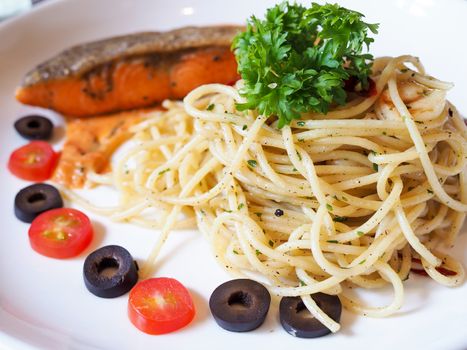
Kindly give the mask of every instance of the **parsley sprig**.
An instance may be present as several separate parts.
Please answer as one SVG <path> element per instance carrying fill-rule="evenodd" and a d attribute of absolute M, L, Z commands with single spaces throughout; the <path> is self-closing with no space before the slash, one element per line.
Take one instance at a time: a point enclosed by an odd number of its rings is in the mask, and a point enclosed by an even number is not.
<path fill-rule="evenodd" d="M 292 120 L 300 118 L 300 113 L 312 111 L 326 114 L 332 104 L 344 104 L 347 96 L 344 85 L 348 79 L 357 79 L 365 90 L 367 87 L 373 55 L 363 52 L 364 47 L 368 48 L 373 39 L 368 36 L 368 32 L 377 33 L 378 24 L 369 24 L 362 21 L 363 14 L 332 4 L 320 5 L 313 2 L 309 9 L 301 5 L 284 2 L 267 10 L 265 20 L 253 16 L 248 20 L 246 31 L 237 35 L 232 45 L 238 64 L 238 68 L 245 85 L 241 92 L 247 102 L 238 105 L 238 110 L 256 109 L 262 114 L 279 116 L 279 128 L 290 124 Z"/>

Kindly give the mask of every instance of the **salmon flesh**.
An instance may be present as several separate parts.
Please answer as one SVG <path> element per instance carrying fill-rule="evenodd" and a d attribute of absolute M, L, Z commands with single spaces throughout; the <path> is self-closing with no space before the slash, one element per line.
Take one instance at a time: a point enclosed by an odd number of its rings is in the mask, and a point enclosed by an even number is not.
<path fill-rule="evenodd" d="M 237 66 L 234 56 L 230 49 L 232 38 L 244 28 L 237 26 L 213 26 L 211 27 L 186 27 L 166 32 L 145 32 L 116 37 L 75 46 L 42 63 L 26 75 L 16 93 L 17 100 L 25 104 L 52 109 L 68 116 L 85 117 L 150 106 L 167 99 L 179 99 L 198 86 L 209 83 L 232 83 L 238 79 Z"/>

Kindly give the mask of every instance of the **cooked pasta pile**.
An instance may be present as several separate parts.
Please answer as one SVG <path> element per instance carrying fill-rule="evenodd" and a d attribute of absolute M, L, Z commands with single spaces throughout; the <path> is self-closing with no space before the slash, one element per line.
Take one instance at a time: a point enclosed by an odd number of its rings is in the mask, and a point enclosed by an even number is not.
<path fill-rule="evenodd" d="M 376 82 L 376 94 L 369 97 L 353 96 L 349 103 L 324 115 L 308 114 L 281 129 L 277 129 L 277 118 L 236 110 L 241 82 L 234 87 L 215 84 L 202 86 L 193 91 L 181 102 L 164 101 L 166 110 L 152 114 L 133 128 L 132 147 L 118 159 L 110 176 L 94 175 L 89 178 L 97 183 L 113 185 L 122 198 L 117 208 L 92 208 L 117 220 L 124 220 L 159 229 L 156 243 L 143 269 L 143 274 L 151 274 L 160 250 L 172 229 L 198 227 L 210 243 L 216 259 L 234 276 L 265 277 L 272 293 L 281 296 L 300 296 L 311 313 L 335 333 L 340 326 L 320 310 L 309 295 L 320 291 L 338 295 L 345 308 L 357 313 L 375 317 L 387 316 L 397 311 L 403 303 L 403 282 L 417 260 L 432 279 L 446 286 L 457 286 L 465 279 L 462 265 L 440 249 L 453 245 L 467 213 L 467 182 L 465 173 L 467 158 L 467 132 L 463 119 L 445 97 L 452 85 L 427 76 L 417 57 L 403 56 L 395 58 L 384 57 L 374 60 L 372 79 Z M 349 295 L 348 287 L 379 288 L 390 284 L 395 291 L 391 304 L 381 307 L 369 307 Z M 80 200 L 75 194 L 66 191 L 73 199 Z"/>

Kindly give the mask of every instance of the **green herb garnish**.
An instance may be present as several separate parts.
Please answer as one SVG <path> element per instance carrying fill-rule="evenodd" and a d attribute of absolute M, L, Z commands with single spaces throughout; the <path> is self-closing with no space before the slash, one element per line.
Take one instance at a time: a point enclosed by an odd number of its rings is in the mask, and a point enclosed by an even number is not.
<path fill-rule="evenodd" d="M 334 222 L 345 222 L 349 219 L 347 217 L 335 216 L 333 219 Z"/>
<path fill-rule="evenodd" d="M 367 89 L 369 85 L 368 79 L 373 56 L 363 52 L 364 47 L 368 48 L 373 39 L 368 36 L 369 32 L 377 34 L 378 24 L 368 24 L 363 21 L 363 14 L 332 4 L 320 5 L 314 2 L 308 9 L 301 5 L 284 2 L 267 10 L 264 20 L 253 16 L 248 21 L 246 30 L 235 37 L 232 46 L 237 60 L 239 73 L 246 84 L 240 93 L 246 98 L 246 102 L 237 105 L 238 110 L 256 109 L 263 115 L 275 115 L 279 117 L 278 128 L 291 124 L 292 119 L 300 119 L 300 113 L 311 111 L 326 114 L 331 104 L 336 103 L 341 105 L 345 103 L 347 94 L 344 88 L 346 80 L 353 79 L 361 83 L 363 89 Z"/>
<path fill-rule="evenodd" d="M 209 104 L 206 109 L 208 111 L 212 111 L 214 109 L 215 105 L 213 104 Z"/>
<path fill-rule="evenodd" d="M 165 169 L 159 172 L 158 175 L 161 175 L 165 173 L 170 171 L 170 168 L 166 168 L 168 169 Z"/>
<path fill-rule="evenodd" d="M 249 166 L 253 168 L 257 166 L 257 161 L 255 160 L 248 160 L 247 162 Z"/>

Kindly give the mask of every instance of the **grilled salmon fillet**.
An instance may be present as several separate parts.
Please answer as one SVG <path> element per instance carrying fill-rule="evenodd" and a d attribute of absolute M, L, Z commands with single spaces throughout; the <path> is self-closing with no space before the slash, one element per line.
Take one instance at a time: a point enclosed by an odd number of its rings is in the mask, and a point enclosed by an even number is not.
<path fill-rule="evenodd" d="M 186 27 L 166 32 L 147 32 L 121 36 L 75 46 L 42 63 L 26 75 L 21 86 L 16 91 L 16 99 L 25 104 L 52 109 L 68 116 L 85 117 L 150 106 L 165 99 L 180 99 L 197 86 L 209 83 L 232 83 L 238 79 L 237 66 L 234 55 L 230 50 L 231 40 L 244 27 L 236 26 L 214 26 L 210 27 Z"/>

